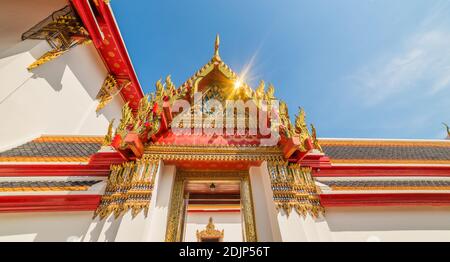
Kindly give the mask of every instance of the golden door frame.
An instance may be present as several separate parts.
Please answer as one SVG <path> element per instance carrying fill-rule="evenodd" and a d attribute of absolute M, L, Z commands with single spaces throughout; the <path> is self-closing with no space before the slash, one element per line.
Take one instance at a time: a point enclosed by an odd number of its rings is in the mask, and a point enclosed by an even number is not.
<path fill-rule="evenodd" d="M 251 188 L 248 171 L 190 171 L 178 170 L 176 175 L 172 191 L 165 241 L 168 242 L 181 242 L 183 229 L 182 225 L 184 213 L 183 214 L 184 198 L 184 185 L 186 180 L 202 180 L 206 179 L 221 180 L 239 180 L 240 182 L 241 208 L 244 219 L 244 242 L 257 242 L 256 226 Z"/>

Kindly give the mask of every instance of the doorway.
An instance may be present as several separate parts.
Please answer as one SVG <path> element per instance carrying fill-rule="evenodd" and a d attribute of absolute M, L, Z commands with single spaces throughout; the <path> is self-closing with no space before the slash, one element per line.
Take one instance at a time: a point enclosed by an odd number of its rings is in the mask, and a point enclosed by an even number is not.
<path fill-rule="evenodd" d="M 235 242 L 244 241 L 257 241 L 253 209 L 253 201 L 251 197 L 251 190 L 248 176 L 248 172 L 236 171 L 195 171 L 181 170 L 177 172 L 172 192 L 166 236 L 166 241 L 185 242 L 197 241 L 201 242 L 222 241 L 226 242 L 231 241 Z"/>

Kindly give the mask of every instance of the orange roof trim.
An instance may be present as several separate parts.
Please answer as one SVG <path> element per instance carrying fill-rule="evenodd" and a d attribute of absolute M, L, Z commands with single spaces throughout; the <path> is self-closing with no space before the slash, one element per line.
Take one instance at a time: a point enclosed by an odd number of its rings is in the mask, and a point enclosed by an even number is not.
<path fill-rule="evenodd" d="M 418 160 L 412 159 L 403 160 L 393 159 L 331 159 L 332 164 L 450 164 L 450 160 L 436 160 L 416 159 Z"/>
<path fill-rule="evenodd" d="M 412 146 L 416 147 L 421 146 L 446 147 L 450 147 L 450 141 L 443 140 L 441 141 L 425 141 L 427 140 L 422 141 L 418 140 L 416 141 L 410 140 L 412 141 L 404 140 L 344 140 L 322 139 L 318 139 L 321 146 L 327 146 L 394 146 L 405 147 Z"/>
<path fill-rule="evenodd" d="M 90 157 L 22 157 L 13 156 L 9 157 L 0 157 L 0 162 L 89 162 Z"/>
<path fill-rule="evenodd" d="M 39 143 L 52 142 L 56 143 L 56 142 L 77 143 L 102 143 L 103 139 L 103 136 L 45 136 L 47 135 L 39 137 L 33 140 L 33 142 Z"/>

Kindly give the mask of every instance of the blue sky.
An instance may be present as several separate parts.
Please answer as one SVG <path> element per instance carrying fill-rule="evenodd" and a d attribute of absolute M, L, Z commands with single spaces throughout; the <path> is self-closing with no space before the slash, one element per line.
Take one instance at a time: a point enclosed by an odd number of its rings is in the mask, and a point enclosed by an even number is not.
<path fill-rule="evenodd" d="M 176 85 L 180 85 L 212 57 L 215 34 L 219 33 L 221 38 L 220 53 L 223 60 L 236 72 L 241 72 L 246 65 L 252 64 L 248 81 L 254 88 L 261 79 L 274 84 L 277 97 L 287 102 L 292 116 L 300 105 L 305 108 L 308 122 L 316 124 L 319 137 L 400 138 L 443 138 L 447 135 L 441 122 L 450 122 L 450 0 L 315 0 L 229 0 L 225 1 L 197 0 L 184 1 L 176 0 L 110 1 L 139 79 L 145 92 L 153 91 L 155 82 L 169 74 Z"/>

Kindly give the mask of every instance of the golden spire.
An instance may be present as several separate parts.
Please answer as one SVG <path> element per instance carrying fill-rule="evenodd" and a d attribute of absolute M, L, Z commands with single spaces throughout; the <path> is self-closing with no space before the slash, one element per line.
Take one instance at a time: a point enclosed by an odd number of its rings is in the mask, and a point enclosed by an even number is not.
<path fill-rule="evenodd" d="M 215 60 L 220 61 L 221 59 L 219 54 L 220 38 L 218 33 L 216 36 L 215 44 L 214 57 Z"/>

